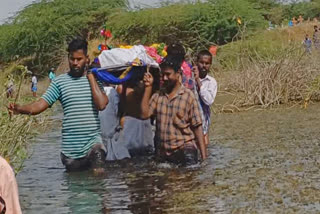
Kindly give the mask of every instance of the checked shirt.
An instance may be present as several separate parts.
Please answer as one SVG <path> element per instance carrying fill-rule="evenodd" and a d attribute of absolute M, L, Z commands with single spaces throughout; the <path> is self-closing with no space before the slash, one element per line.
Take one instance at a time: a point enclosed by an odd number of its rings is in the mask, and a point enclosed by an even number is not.
<path fill-rule="evenodd" d="M 150 115 L 156 116 L 156 138 L 158 138 L 160 142 L 161 149 L 168 155 L 172 154 L 173 151 L 180 148 L 192 146 L 195 147 L 195 136 L 192 128 L 198 127 L 202 122 L 198 104 L 192 91 L 188 89 L 183 86 L 181 86 L 178 92 L 173 98 L 169 99 L 168 95 L 163 93 L 157 93 L 152 96 L 150 100 L 149 105 Z"/>

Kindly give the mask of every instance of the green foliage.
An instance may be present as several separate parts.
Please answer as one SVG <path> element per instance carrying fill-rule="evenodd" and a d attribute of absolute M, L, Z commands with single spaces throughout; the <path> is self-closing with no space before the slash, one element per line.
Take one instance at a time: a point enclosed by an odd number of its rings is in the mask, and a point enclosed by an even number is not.
<path fill-rule="evenodd" d="M 216 58 L 223 67 L 230 67 L 230 71 L 231 70 L 238 66 L 242 66 L 240 62 L 240 58 L 255 58 L 259 57 L 259 59 L 268 62 L 274 61 L 278 59 L 283 56 L 283 53 L 287 53 L 290 48 L 295 49 L 295 53 L 299 53 L 304 50 L 301 43 L 306 33 L 311 35 L 313 30 L 312 24 L 309 25 L 305 25 L 297 26 L 293 28 L 281 28 L 269 31 L 267 30 L 257 32 L 253 35 L 245 39 L 240 40 L 232 43 L 227 44 L 223 46 L 219 49 L 219 53 Z"/>
<path fill-rule="evenodd" d="M 183 4 L 177 4 L 155 9 L 149 9 L 133 12 L 121 12 L 110 17 L 108 24 L 112 29 L 117 38 L 130 44 L 139 43 L 148 43 L 161 42 L 170 43 L 177 40 L 193 47 L 199 47 L 213 43 L 224 44 L 231 41 L 237 35 L 239 28 L 237 21 L 238 16 L 242 21 L 242 25 L 245 25 L 250 31 L 265 26 L 265 21 L 260 10 L 255 9 L 253 4 L 245 0 L 220 0 L 216 1 L 210 1 L 207 3 Z"/>
<path fill-rule="evenodd" d="M 279 25 L 283 23 L 287 24 L 288 20 L 290 20 L 294 17 L 299 17 L 297 16 L 301 15 L 305 18 L 303 19 L 308 19 L 308 18 L 312 19 L 315 17 L 319 17 L 320 13 L 320 0 L 313 0 L 309 2 L 303 2 L 288 4 L 283 5 L 274 0 L 248 0 L 251 2 L 255 5 L 255 8 L 262 10 L 265 18 L 273 23 Z"/>
<path fill-rule="evenodd" d="M 295 17 L 299 17 L 297 16 L 302 15 L 305 19 L 310 18 L 319 17 L 320 13 L 320 0 L 313 0 L 315 1 L 307 2 L 302 2 L 294 4 L 286 5 L 282 6 L 284 10 L 284 18 L 290 19 L 295 16 Z"/>
<path fill-rule="evenodd" d="M 123 7 L 127 4 L 125 0 L 120 1 L 116 0 L 57 0 L 51 1 L 47 0 L 43 0 L 38 3 L 32 4 L 23 10 L 9 23 L 0 26 L 0 61 L 4 62 L 12 60 L 19 57 L 34 56 L 34 63 L 41 68 L 44 64 L 59 61 L 59 51 L 65 48 L 65 42 L 71 38 L 78 36 L 87 37 L 88 32 L 96 30 L 102 25 L 106 18 L 115 8 Z"/>

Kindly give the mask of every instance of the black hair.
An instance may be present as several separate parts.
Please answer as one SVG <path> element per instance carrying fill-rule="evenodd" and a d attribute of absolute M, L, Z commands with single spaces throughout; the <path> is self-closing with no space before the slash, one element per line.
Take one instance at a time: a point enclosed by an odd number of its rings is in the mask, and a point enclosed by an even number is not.
<path fill-rule="evenodd" d="M 178 57 L 176 58 L 181 58 L 182 61 L 186 59 L 185 58 L 186 53 L 185 49 L 182 44 L 178 43 L 173 43 L 169 45 L 168 44 L 167 50 L 167 54 L 173 56 Z"/>
<path fill-rule="evenodd" d="M 203 50 L 199 52 L 197 56 L 197 60 L 201 59 L 199 58 L 203 56 L 208 56 L 212 58 L 212 54 L 207 50 Z"/>
<path fill-rule="evenodd" d="M 163 59 L 160 65 L 161 70 L 168 68 L 170 68 L 174 70 L 176 74 L 179 70 L 180 70 L 183 62 L 183 59 L 179 56 L 171 55 L 169 55 Z"/>
<path fill-rule="evenodd" d="M 132 70 L 133 74 L 131 78 L 126 82 L 126 85 L 131 88 L 133 88 L 138 85 L 141 80 L 143 80 L 144 74 L 146 71 L 146 67 L 134 66 L 133 65 Z"/>
<path fill-rule="evenodd" d="M 79 38 L 75 38 L 77 39 L 74 39 L 69 43 L 68 48 L 67 50 L 69 54 L 78 50 L 83 50 L 84 54 L 87 55 L 88 49 L 88 44 L 86 40 Z"/>

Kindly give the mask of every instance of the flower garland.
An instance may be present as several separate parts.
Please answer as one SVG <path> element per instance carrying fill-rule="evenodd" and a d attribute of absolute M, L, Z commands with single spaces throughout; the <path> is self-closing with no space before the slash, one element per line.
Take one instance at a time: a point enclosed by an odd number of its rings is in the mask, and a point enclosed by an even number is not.
<path fill-rule="evenodd" d="M 102 51 L 112 49 L 112 47 L 107 44 L 107 40 L 111 38 L 112 38 L 112 34 L 110 28 L 109 30 L 105 24 L 101 30 L 100 29 L 100 34 L 104 39 L 104 44 L 100 44 L 98 45 L 98 49 L 100 52 L 101 53 Z M 95 65 L 96 64 L 99 64 L 99 60 L 97 56 L 94 60 Z"/>

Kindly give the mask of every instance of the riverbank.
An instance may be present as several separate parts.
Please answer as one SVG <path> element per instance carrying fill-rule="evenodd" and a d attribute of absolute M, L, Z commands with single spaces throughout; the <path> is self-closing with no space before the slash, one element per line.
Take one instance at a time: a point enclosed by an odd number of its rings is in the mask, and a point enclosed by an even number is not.
<path fill-rule="evenodd" d="M 195 185 L 187 191 L 178 190 L 170 197 L 168 213 L 284 213 L 316 213 L 320 211 L 319 199 L 320 195 L 319 176 L 318 170 L 320 166 L 318 155 L 320 151 L 319 142 L 320 135 L 318 129 L 320 125 L 318 115 L 320 115 L 320 103 L 308 107 L 307 109 L 297 106 L 293 108 L 281 108 L 270 110 L 245 112 L 234 114 L 219 114 L 213 116 L 213 124 L 211 146 L 211 154 L 205 166 L 194 181 Z"/>
<path fill-rule="evenodd" d="M 0 105 L 0 140 L 1 144 L 0 151 L 0 155 L 6 159 L 13 167 L 16 173 L 22 169 L 24 160 L 30 156 L 29 150 L 31 145 L 32 139 L 36 136 L 46 131 L 47 128 L 50 127 L 50 122 L 48 118 L 51 114 L 51 109 L 40 115 L 35 116 L 21 115 L 15 115 L 11 117 L 8 113 L 7 108 L 8 104 L 15 102 L 18 91 L 19 83 L 16 82 L 15 87 L 14 94 L 14 98 L 7 99 L 5 93 L 2 94 L 1 99 L 2 101 Z M 30 82 L 28 78 L 22 80 L 22 81 L 19 99 L 17 97 L 17 104 L 24 104 L 32 102 L 38 99 L 40 95 L 44 92 L 48 85 L 48 80 L 40 80 L 38 84 L 39 88 L 37 98 L 33 97 L 30 88 Z M 0 84 L 1 86 L 5 85 L 4 80 L 6 78 L 1 78 Z M 3 87 L 2 90 L 0 91 L 5 91 Z"/>

